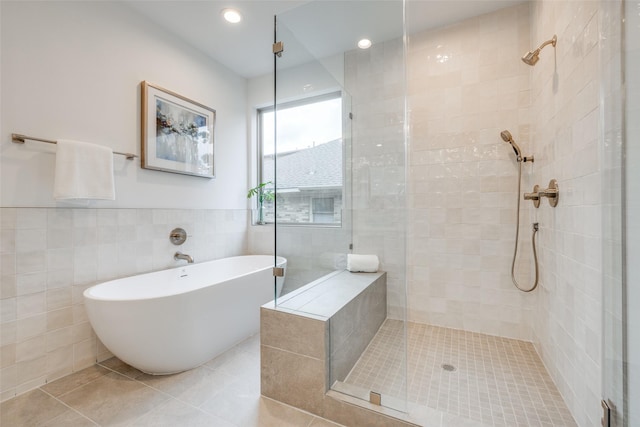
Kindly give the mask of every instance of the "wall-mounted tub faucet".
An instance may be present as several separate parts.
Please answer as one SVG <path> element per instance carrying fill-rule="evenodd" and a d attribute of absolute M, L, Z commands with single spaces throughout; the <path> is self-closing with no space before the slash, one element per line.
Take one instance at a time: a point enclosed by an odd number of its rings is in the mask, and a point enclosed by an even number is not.
<path fill-rule="evenodd" d="M 174 254 L 174 260 L 185 260 L 189 263 L 194 263 L 194 261 L 193 257 L 187 254 L 184 254 L 178 251 Z"/>

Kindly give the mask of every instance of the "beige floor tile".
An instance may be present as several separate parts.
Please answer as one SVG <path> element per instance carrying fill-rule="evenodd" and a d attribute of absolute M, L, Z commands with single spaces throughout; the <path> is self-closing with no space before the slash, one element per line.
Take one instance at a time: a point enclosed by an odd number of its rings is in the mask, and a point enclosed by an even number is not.
<path fill-rule="evenodd" d="M 387 320 L 376 335 L 351 372 L 345 382 L 365 390 L 374 390 L 384 395 L 403 396 L 406 389 L 409 402 L 425 405 L 453 417 L 451 423 L 442 421 L 444 427 L 464 423 L 464 425 L 484 424 L 494 426 L 523 426 L 539 425 L 546 419 L 551 419 L 557 405 L 561 406 L 561 413 L 570 414 L 531 343 L 510 339 L 416 323 L 409 323 L 407 329 L 407 352 L 405 357 L 403 325 L 401 321 Z M 575 423 L 568 414 L 560 425 L 574 427 Z M 556 399 L 545 399 L 553 395 Z"/>
<path fill-rule="evenodd" d="M 127 364 L 116 357 L 112 357 L 100 363 L 100 365 L 117 372 L 128 377 L 135 379 L 144 374 L 143 372 Z"/>
<path fill-rule="evenodd" d="M 233 347 L 220 355 L 209 361 L 205 363 L 205 367 L 206 366 L 212 369 L 218 369 L 225 364 L 231 361 L 240 354 L 244 353 L 237 348 L 239 347 Z"/>
<path fill-rule="evenodd" d="M 308 427 L 315 417 L 312 415 L 298 410 L 289 406 L 267 398 L 260 397 L 258 404 L 257 413 L 254 413 L 253 423 L 249 423 L 248 426 L 255 427 Z"/>
<path fill-rule="evenodd" d="M 219 392 L 226 386 L 233 382 L 234 378 L 225 372 L 201 366 L 197 368 L 177 374 L 169 375 L 160 375 L 156 376 L 147 374 L 143 374 L 137 378 L 137 380 L 166 393 L 182 401 L 194 406 L 199 406 Z"/>
<path fill-rule="evenodd" d="M 235 347 L 238 351 L 245 352 L 249 354 L 259 354 L 260 344 L 260 335 L 256 334 L 240 343 Z"/>
<path fill-rule="evenodd" d="M 82 427 L 95 425 L 158 426 L 196 427 L 200 426 L 231 427 L 335 427 L 339 425 L 264 397 L 260 397 L 259 338 L 254 336 L 205 365 L 183 373 L 166 376 L 154 376 L 145 374 L 115 358 L 56 381 L 2 404 L 1 426 Z M 553 425 L 574 426 L 573 422 L 556 389 L 528 343 L 453 330 L 444 331 L 427 325 L 414 325 L 409 328 L 408 345 L 408 371 L 409 397 L 426 415 L 427 425 L 446 427 L 522 426 L 543 425 L 550 419 L 560 422 Z M 393 374 L 402 366 L 403 355 L 396 345 L 401 335 L 390 328 L 387 332 L 381 346 L 371 345 L 369 354 L 361 359 L 352 377 L 385 391 L 385 387 L 394 392 L 404 389 L 404 382 Z M 457 369 L 446 373 L 440 365 L 450 361 Z M 58 395 L 58 400 L 42 390 Z M 369 356 L 367 363 L 360 363 Z"/>
<path fill-rule="evenodd" d="M 41 427 L 88 427 L 97 426 L 97 424 L 75 411 L 70 409 L 68 411 L 46 423 L 38 426 Z"/>
<path fill-rule="evenodd" d="M 257 407 L 257 404 L 260 398 L 260 389 L 247 391 L 242 382 L 237 382 L 223 388 L 220 392 L 202 404 L 199 408 L 206 412 L 238 425 L 243 426 L 250 420 Z"/>
<path fill-rule="evenodd" d="M 259 346 L 258 351 L 254 353 L 250 353 L 233 349 L 229 351 L 233 354 L 226 355 L 226 353 L 211 361 L 205 364 L 208 368 L 222 370 L 232 376 L 245 375 L 260 375 L 260 365 Z"/>
<path fill-rule="evenodd" d="M 94 381 L 61 396 L 60 400 L 79 412 L 101 425 L 123 425 L 136 419 L 170 399 L 169 396 L 132 379 L 116 373 L 112 372 Z"/>
<path fill-rule="evenodd" d="M 102 425 L 194 427 L 201 426 L 232 427 L 336 427 L 337 425 L 307 413 L 260 396 L 260 383 L 259 336 L 254 336 L 207 364 L 193 370 L 170 376 L 154 376 L 143 373 L 116 358 L 112 358 L 97 365 L 66 377 L 42 387 L 57 395 L 62 402 L 39 389 L 8 401 L 2 404 L 2 427 L 6 425 L 14 426 L 79 427 Z"/>
<path fill-rule="evenodd" d="M 314 417 L 309 427 L 342 427 L 342 425 L 335 423 L 332 422 L 322 418 Z"/>
<path fill-rule="evenodd" d="M 236 427 L 236 425 L 209 414 L 175 399 L 171 399 L 157 407 L 141 417 L 126 425 L 129 427 L 224 427 Z"/>
<path fill-rule="evenodd" d="M 39 425 L 47 422 L 55 418 L 68 411 L 70 409 L 51 396 L 39 389 L 37 389 L 2 403 L 0 406 L 0 426 L 22 427 Z"/>
<path fill-rule="evenodd" d="M 243 380 L 239 380 L 226 387 L 218 394 L 201 406 L 203 410 L 242 427 L 308 427 L 315 417 L 310 414 L 261 396 L 259 388 Z"/>
<path fill-rule="evenodd" d="M 94 365 L 87 368 L 69 375 L 61 378 L 43 386 L 42 389 L 53 396 L 58 397 L 88 383 L 109 373 L 110 371 L 98 365 Z"/>

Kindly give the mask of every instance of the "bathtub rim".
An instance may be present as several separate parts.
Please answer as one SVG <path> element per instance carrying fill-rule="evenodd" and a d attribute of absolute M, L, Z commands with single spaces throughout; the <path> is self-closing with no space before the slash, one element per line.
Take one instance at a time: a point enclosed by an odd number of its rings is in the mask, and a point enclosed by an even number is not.
<path fill-rule="evenodd" d="M 154 300 L 173 297 L 179 295 L 197 291 L 206 287 L 215 286 L 216 284 L 237 279 L 273 268 L 273 264 L 257 269 L 234 275 L 226 278 L 222 281 L 202 285 L 192 289 L 185 290 L 180 288 L 176 292 L 168 293 L 164 293 L 152 296 L 136 297 L 124 298 L 120 297 L 118 298 L 99 296 L 92 294 L 100 288 L 111 286 L 116 282 L 132 279 L 137 276 L 160 274 L 172 271 L 176 271 L 187 268 L 191 268 L 209 263 L 231 259 L 236 259 L 248 257 L 266 257 L 273 259 L 274 255 L 257 255 L 243 255 L 214 259 L 192 264 L 176 266 L 170 268 L 131 275 L 104 281 L 93 285 L 83 291 L 83 297 L 94 301 L 119 302 L 123 303 L 150 300 Z M 281 256 L 277 256 L 278 262 L 275 266 L 280 267 L 287 265 L 287 259 Z"/>

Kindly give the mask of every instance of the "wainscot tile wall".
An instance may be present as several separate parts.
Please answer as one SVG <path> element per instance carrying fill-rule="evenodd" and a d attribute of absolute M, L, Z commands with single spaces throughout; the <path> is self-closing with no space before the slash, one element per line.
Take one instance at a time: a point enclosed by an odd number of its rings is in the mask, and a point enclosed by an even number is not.
<path fill-rule="evenodd" d="M 245 254 L 247 249 L 248 210 L 116 209 L 18 208 L 0 208 L 0 243 L 1 263 L 0 310 L 1 316 L 0 381 L 2 401 L 112 356 L 97 339 L 88 321 L 83 302 L 83 290 L 98 282 L 172 267 L 185 262 L 172 260 L 176 249 L 193 256 L 197 262 Z M 182 227 L 188 232 L 188 240 L 181 246 L 174 246 L 169 240 L 169 232 L 176 227 Z"/>

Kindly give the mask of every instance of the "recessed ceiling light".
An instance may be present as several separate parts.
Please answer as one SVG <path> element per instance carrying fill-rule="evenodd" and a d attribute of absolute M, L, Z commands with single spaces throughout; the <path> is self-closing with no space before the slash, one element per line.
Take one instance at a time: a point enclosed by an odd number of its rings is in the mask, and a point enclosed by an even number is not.
<path fill-rule="evenodd" d="M 242 20 L 242 16 L 240 12 L 236 9 L 226 8 L 221 11 L 221 13 L 225 20 L 231 23 L 237 23 L 241 21 Z"/>
<path fill-rule="evenodd" d="M 357 44 L 359 48 L 363 49 L 367 49 L 371 47 L 372 43 L 369 39 L 363 38 L 365 39 L 361 39 Z"/>

